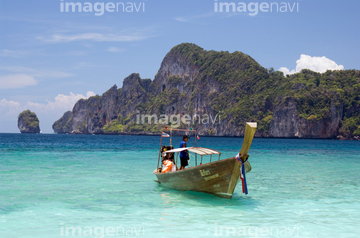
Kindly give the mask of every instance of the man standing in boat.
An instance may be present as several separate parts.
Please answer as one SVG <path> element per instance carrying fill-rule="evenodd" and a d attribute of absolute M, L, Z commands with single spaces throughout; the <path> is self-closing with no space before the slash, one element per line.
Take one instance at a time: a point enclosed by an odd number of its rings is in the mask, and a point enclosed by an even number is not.
<path fill-rule="evenodd" d="M 185 150 L 180 152 L 180 157 L 181 165 L 180 170 L 186 169 L 184 168 L 187 166 L 188 166 L 189 155 L 188 150 Z M 185 148 L 187 147 L 186 144 L 189 138 L 187 135 L 185 135 L 183 136 L 183 140 L 180 144 L 180 148 Z"/>

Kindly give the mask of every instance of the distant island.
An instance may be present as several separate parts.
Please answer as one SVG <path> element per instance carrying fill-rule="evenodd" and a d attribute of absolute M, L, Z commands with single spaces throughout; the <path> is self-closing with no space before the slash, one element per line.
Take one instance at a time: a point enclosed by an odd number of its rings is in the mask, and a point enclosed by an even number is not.
<path fill-rule="evenodd" d="M 22 112 L 21 112 L 18 117 L 18 127 L 21 133 L 40 133 L 39 121 L 37 115 L 29 110 L 27 110 Z"/>
<path fill-rule="evenodd" d="M 79 100 L 74 106 L 72 111 L 65 112 L 63 116 L 53 124 L 53 129 L 57 133 L 94 134 L 159 134 L 162 127 L 172 125 L 167 120 L 162 123 L 139 123 L 139 117 L 143 115 L 154 115 L 160 117 L 166 115 L 194 116 L 186 123 L 181 122 L 177 125 L 181 128 L 192 128 L 197 130 L 200 135 L 209 136 L 243 136 L 245 122 L 250 121 L 258 122 L 256 137 L 353 139 L 359 139 L 360 133 L 360 70 L 350 70 L 328 71 L 322 74 L 303 69 L 300 73 L 286 76 L 281 72 L 264 68 L 248 55 L 241 52 L 231 53 L 227 52 L 207 51 L 194 44 L 184 43 L 173 48 L 165 57 L 158 72 L 153 80 L 140 78 L 139 74 L 134 73 L 124 79 L 122 89 L 115 85 L 102 95 Z M 206 116 L 218 119 L 209 123 L 203 123 Z"/>

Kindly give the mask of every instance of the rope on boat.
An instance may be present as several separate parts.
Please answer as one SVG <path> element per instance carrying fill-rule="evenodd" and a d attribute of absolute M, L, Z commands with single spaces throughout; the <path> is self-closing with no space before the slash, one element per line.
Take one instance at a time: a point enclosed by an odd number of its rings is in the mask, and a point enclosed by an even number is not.
<path fill-rule="evenodd" d="M 242 182 L 242 189 L 244 194 L 248 194 L 247 184 L 246 182 L 246 178 L 245 163 L 247 162 L 248 158 L 243 162 L 240 158 L 240 154 L 238 153 L 235 158 L 237 159 L 237 160 L 241 165 L 240 178 Z"/>

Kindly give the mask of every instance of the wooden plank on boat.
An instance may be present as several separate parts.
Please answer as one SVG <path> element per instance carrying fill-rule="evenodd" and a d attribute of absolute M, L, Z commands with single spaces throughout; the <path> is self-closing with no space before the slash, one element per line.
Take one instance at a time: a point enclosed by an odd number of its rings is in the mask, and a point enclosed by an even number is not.
<path fill-rule="evenodd" d="M 241 156 L 246 155 L 248 154 L 253 138 L 255 134 L 255 132 L 257 128 L 257 123 L 247 122 L 246 125 L 244 138 L 241 150 L 240 149 L 240 154 Z"/>
<path fill-rule="evenodd" d="M 236 180 L 234 187 L 235 188 L 237 180 L 239 177 L 238 173 L 234 178 L 232 175 L 234 171 L 234 166 L 237 166 L 239 164 L 234 157 L 226 159 L 185 169 L 174 172 L 168 173 L 155 173 L 160 183 L 164 186 L 179 190 L 190 191 L 195 191 L 209 193 L 218 196 L 226 198 L 231 198 L 233 193 L 228 193 L 229 184 L 232 179 Z M 237 170 L 239 172 L 239 166 Z M 234 189 L 230 189 L 233 192 Z"/>
<path fill-rule="evenodd" d="M 232 172 L 231 179 L 230 179 L 227 193 L 229 194 L 233 194 L 237 183 L 239 179 L 240 173 L 240 163 L 236 161 L 235 162 L 234 167 Z"/>

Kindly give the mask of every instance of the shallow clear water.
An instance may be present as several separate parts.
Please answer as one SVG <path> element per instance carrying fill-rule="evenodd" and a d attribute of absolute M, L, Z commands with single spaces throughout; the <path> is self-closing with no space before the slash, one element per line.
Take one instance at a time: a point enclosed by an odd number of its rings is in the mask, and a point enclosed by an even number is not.
<path fill-rule="evenodd" d="M 0 237 L 194 237 L 358 237 L 360 216 L 360 142 L 354 141 L 272 139 L 254 139 L 250 152 L 252 169 L 247 175 L 249 195 L 242 195 L 240 185 L 236 189 L 233 198 L 228 200 L 205 194 L 193 192 L 181 192 L 166 188 L 154 182 L 157 178 L 151 173 L 156 167 L 160 137 L 143 136 L 46 135 L 0 134 Z M 242 142 L 241 138 L 219 138 L 201 137 L 197 145 L 222 151 L 222 158 L 232 157 L 238 153 Z M 174 138 L 176 147 L 181 138 Z M 191 138 L 189 145 L 194 145 Z"/>

